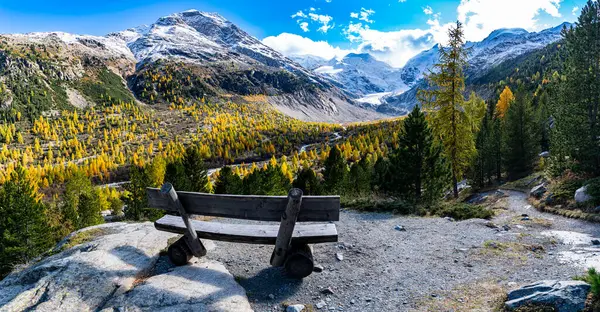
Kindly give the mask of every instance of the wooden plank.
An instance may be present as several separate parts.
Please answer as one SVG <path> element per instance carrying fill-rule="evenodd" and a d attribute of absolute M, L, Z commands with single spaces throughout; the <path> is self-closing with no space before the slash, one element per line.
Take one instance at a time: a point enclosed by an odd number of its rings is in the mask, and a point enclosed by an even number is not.
<path fill-rule="evenodd" d="M 279 225 L 252 224 L 230 224 L 215 222 L 210 222 L 194 220 L 190 220 L 199 238 L 222 241 L 255 244 L 275 245 L 279 229 Z M 338 241 L 338 234 L 335 224 L 328 223 L 326 224 L 296 224 L 292 237 L 292 244 L 312 244 Z M 181 218 L 176 216 L 167 215 L 153 223 L 158 230 L 179 234 L 185 233 L 186 228 Z"/>
<path fill-rule="evenodd" d="M 300 211 L 302 200 L 302 190 L 295 188 L 289 190 L 287 207 L 281 217 L 281 221 L 275 245 L 270 262 L 272 266 L 283 266 L 287 252 L 291 246 L 291 240 L 296 221 Z"/>
<path fill-rule="evenodd" d="M 193 227 L 187 214 L 186 210 L 178 198 L 178 196 L 172 184 L 170 183 L 165 183 L 161 189 L 161 195 L 166 198 L 170 201 L 171 207 L 175 207 L 179 213 L 184 224 L 186 228 L 185 241 L 192 252 L 193 255 L 197 257 L 201 257 L 206 255 L 207 251 L 198 238 L 197 234 Z"/>
<path fill-rule="evenodd" d="M 266 196 L 244 195 L 224 195 L 184 192 L 177 192 L 179 199 L 186 209 L 189 214 L 261 221 L 280 221 L 282 215 L 286 208 L 288 200 L 286 196 Z M 301 208 L 297 221 L 302 222 L 319 221 L 323 222 L 330 221 L 339 221 L 340 200 L 339 196 L 305 196 L 302 201 Z M 170 206 L 168 199 L 160 196 L 160 189 L 148 188 L 147 191 L 149 207 L 170 211 L 177 211 Z"/>

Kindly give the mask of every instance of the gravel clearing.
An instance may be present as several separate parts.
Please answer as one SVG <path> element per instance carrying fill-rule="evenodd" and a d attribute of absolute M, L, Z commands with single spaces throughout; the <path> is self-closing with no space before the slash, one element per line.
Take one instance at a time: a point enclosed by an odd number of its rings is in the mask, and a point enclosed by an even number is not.
<path fill-rule="evenodd" d="M 273 247 L 216 242 L 217 248 L 206 257 L 222 262 L 244 288 L 254 311 L 284 311 L 284 304 L 302 304 L 319 311 L 431 311 L 431 303 L 451 301 L 459 305 L 473 298 L 462 298 L 457 289 L 478 287 L 483 284 L 499 286 L 501 290 L 512 289 L 524 284 L 546 279 L 570 280 L 573 276 L 583 274 L 587 266 L 600 264 L 600 246 L 593 246 L 592 240 L 600 237 L 600 225 L 540 212 L 529 205 L 524 194 L 511 191 L 503 191 L 507 196 L 499 199 L 492 196 L 488 200 L 498 214 L 491 222 L 479 219 L 456 222 L 441 218 L 400 217 L 389 214 L 343 211 L 338 222 L 339 243 L 313 245 L 315 262 L 323 267 L 323 272 L 315 273 L 301 281 L 287 279 L 280 268 L 271 268 L 268 264 Z"/>

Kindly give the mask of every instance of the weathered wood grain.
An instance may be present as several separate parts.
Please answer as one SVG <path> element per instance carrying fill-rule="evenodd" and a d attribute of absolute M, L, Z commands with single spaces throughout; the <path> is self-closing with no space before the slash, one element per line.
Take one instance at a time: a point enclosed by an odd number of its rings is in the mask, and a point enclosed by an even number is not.
<path fill-rule="evenodd" d="M 253 244 L 275 245 L 279 229 L 279 225 L 249 224 L 231 224 L 216 222 L 210 222 L 190 220 L 193 227 L 196 231 L 198 237 L 206 239 Z M 292 237 L 292 244 L 312 244 L 338 241 L 338 234 L 335 224 L 329 223 L 325 224 L 296 224 Z M 176 216 L 167 215 L 155 222 L 156 229 L 173 233 L 180 234 L 185 233 L 186 228 L 181 218 Z"/>
<path fill-rule="evenodd" d="M 265 196 L 243 195 L 224 195 L 184 192 L 177 192 L 179 200 L 185 208 L 188 214 L 262 221 L 280 221 L 288 202 L 287 196 Z M 298 222 L 319 221 L 339 221 L 340 200 L 339 196 L 305 196 L 302 200 L 301 208 L 297 220 Z M 169 204 L 168 199 L 160 195 L 160 190 L 155 188 L 148 188 L 147 191 L 149 207 L 170 211 L 178 211 Z"/>
<path fill-rule="evenodd" d="M 281 217 L 281 221 L 275 245 L 270 262 L 272 266 L 283 266 L 287 252 L 291 247 L 291 240 L 294 228 L 300 211 L 302 200 L 302 190 L 295 188 L 289 190 L 287 207 Z"/>

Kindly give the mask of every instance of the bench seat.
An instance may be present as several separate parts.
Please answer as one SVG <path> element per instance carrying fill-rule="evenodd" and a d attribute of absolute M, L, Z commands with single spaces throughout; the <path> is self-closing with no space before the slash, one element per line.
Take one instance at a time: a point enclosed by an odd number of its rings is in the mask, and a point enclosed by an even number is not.
<path fill-rule="evenodd" d="M 275 225 L 255 224 L 231 224 L 216 222 L 210 222 L 194 220 L 190 220 L 199 238 L 231 242 L 236 242 L 252 244 L 260 244 L 275 245 L 279 229 L 279 224 Z M 292 237 L 292 244 L 312 244 L 338 241 L 338 234 L 335 224 L 330 223 L 322 224 L 308 224 L 296 223 Z M 157 230 L 180 234 L 186 233 L 186 227 L 181 217 L 169 215 L 166 215 L 154 223 Z"/>

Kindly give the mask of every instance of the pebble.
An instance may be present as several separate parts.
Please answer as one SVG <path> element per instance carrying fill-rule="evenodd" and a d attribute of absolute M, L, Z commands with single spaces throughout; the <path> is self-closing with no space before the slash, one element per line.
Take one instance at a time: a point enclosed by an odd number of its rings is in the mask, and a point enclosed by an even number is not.
<path fill-rule="evenodd" d="M 523 221 L 530 221 L 530 218 L 526 216 L 527 217 L 524 217 L 520 220 Z"/>
<path fill-rule="evenodd" d="M 355 304 L 355 300 L 353 299 L 351 299 L 350 302 L 350 304 L 354 305 Z"/>
<path fill-rule="evenodd" d="M 448 217 L 443 218 L 448 221 L 453 222 L 454 220 L 454 218 Z"/>
<path fill-rule="evenodd" d="M 286 311 L 287 312 L 300 312 L 304 310 L 305 308 L 305 306 L 301 304 L 293 304 L 295 305 L 291 305 L 287 306 Z"/>
<path fill-rule="evenodd" d="M 508 225 L 503 225 L 502 227 L 504 231 L 508 231 L 512 228 Z"/>
<path fill-rule="evenodd" d="M 596 246 L 599 245 L 600 245 L 600 240 L 592 240 L 592 244 Z"/>
<path fill-rule="evenodd" d="M 332 287 L 328 287 L 328 288 L 323 289 L 322 288 L 321 293 L 329 295 L 334 294 L 334 291 L 330 288 Z"/>
<path fill-rule="evenodd" d="M 269 294 L 268 297 L 268 299 L 273 300 L 275 299 L 275 295 L 273 294 Z"/>
<path fill-rule="evenodd" d="M 316 304 L 317 309 L 321 309 L 325 307 L 326 305 L 325 301 L 322 300 L 320 301 Z"/>
<path fill-rule="evenodd" d="M 372 298 L 365 298 L 366 303 L 367 302 L 371 302 L 372 300 Z"/>
<path fill-rule="evenodd" d="M 336 258 L 338 261 L 342 261 L 344 258 L 343 254 L 341 253 L 336 253 Z"/>
<path fill-rule="evenodd" d="M 395 230 L 400 231 L 406 231 L 406 230 L 403 226 L 399 225 L 396 225 L 395 228 Z"/>
<path fill-rule="evenodd" d="M 315 265 L 313 269 L 313 272 L 317 273 L 321 273 L 324 269 L 324 267 L 320 265 Z"/>

